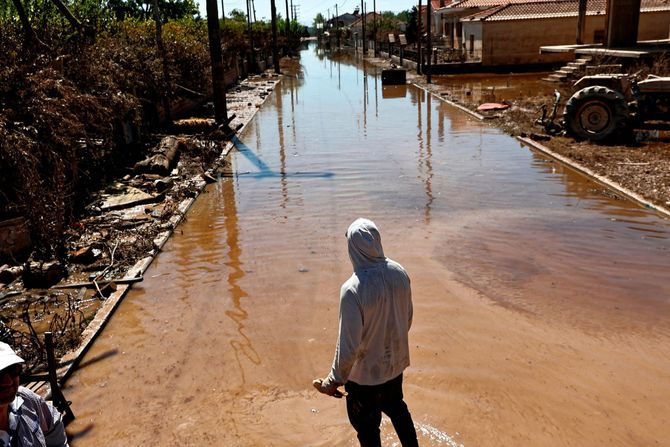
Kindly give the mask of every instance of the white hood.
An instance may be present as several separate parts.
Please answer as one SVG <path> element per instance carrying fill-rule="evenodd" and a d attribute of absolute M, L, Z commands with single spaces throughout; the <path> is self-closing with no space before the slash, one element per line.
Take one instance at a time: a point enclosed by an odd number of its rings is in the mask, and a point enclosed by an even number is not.
<path fill-rule="evenodd" d="M 373 222 L 364 218 L 357 218 L 349 227 L 346 234 L 347 235 L 349 256 L 355 271 L 372 267 L 376 264 L 384 262 L 385 258 L 381 242 L 381 237 L 377 228 Z"/>

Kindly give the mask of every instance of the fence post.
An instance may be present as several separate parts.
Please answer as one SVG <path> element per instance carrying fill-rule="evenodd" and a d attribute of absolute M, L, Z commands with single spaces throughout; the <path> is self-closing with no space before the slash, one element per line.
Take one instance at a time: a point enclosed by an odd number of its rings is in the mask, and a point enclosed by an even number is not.
<path fill-rule="evenodd" d="M 48 365 L 48 372 L 52 398 L 55 407 L 60 411 L 64 413 L 63 422 L 66 424 L 76 418 L 70 407 L 70 403 L 65 398 L 60 388 L 57 375 L 57 367 L 55 359 L 53 337 L 51 332 L 46 332 L 44 333 Z"/>

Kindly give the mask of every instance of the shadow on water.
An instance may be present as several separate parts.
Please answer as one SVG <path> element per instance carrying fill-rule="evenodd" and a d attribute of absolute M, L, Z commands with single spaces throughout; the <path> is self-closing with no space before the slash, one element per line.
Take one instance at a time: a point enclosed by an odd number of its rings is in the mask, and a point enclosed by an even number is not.
<path fill-rule="evenodd" d="M 246 145 L 239 140 L 239 138 L 235 136 L 232 140 L 237 151 L 255 166 L 260 171 L 253 173 L 249 172 L 241 173 L 236 173 L 235 176 L 244 175 L 245 177 L 260 178 L 258 179 L 273 178 L 299 177 L 306 178 L 330 178 L 334 176 L 334 172 L 306 172 L 298 171 L 291 173 L 273 171 L 269 166 Z M 224 176 L 233 175 L 231 174 L 224 174 Z"/>
<path fill-rule="evenodd" d="M 89 358 L 85 361 L 80 363 L 77 367 L 79 369 L 88 367 L 106 359 L 117 356 L 119 353 L 119 349 L 112 349 L 93 357 Z"/>

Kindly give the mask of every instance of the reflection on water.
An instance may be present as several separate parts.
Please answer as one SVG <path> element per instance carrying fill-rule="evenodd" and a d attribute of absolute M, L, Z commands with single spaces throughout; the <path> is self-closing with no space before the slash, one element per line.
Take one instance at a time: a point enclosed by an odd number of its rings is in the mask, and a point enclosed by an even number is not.
<path fill-rule="evenodd" d="M 248 313 L 243 306 L 243 301 L 250 296 L 240 285 L 245 275 L 241 262 L 242 249 L 239 243 L 238 217 L 234 187 L 234 183 L 230 178 L 222 180 L 219 184 L 224 206 L 223 211 L 223 217 L 226 231 L 227 259 L 225 263 L 230 269 L 227 280 L 229 286 L 228 290 L 233 305 L 233 309 L 226 310 L 225 314 L 236 323 L 239 337 L 232 337 L 229 343 L 233 348 L 242 378 L 242 383 L 246 383 L 244 376 L 244 366 L 239 357 L 243 356 L 257 366 L 262 361 L 253 346 L 251 340 L 245 333 L 245 322 L 248 317 Z"/>
<path fill-rule="evenodd" d="M 469 74 L 438 76 L 432 81 L 436 84 L 447 87 L 453 93 L 453 97 L 461 101 L 477 103 L 510 101 L 527 97 L 541 95 L 552 96 L 555 86 L 540 79 L 546 75 L 541 73 L 522 74 L 495 75 L 489 74 Z"/>
<path fill-rule="evenodd" d="M 283 172 L 280 188 L 286 216 L 308 221 L 312 215 L 325 216 L 337 209 L 334 221 L 361 214 L 394 221 L 395 227 L 415 229 L 417 221 L 435 239 L 435 258 L 470 285 L 492 298 L 542 312 L 554 311 L 555 302 L 578 301 L 586 284 L 599 291 L 586 302 L 596 308 L 600 300 L 633 302 L 654 314 L 653 307 L 668 300 L 669 287 L 662 278 L 670 266 L 667 222 L 625 200 L 617 199 L 594 183 L 521 146 L 517 141 L 444 104 L 423 90 L 410 86 L 380 87 L 380 70 L 363 60 L 338 54 L 334 59 L 303 58 L 304 71 L 320 82 L 288 83 L 281 90 L 283 97 L 291 101 L 290 120 L 295 143 L 288 158 L 281 148 L 275 153 L 263 152 L 270 172 Z M 259 128 L 264 142 L 282 140 L 277 132 L 279 112 L 287 113 L 280 99 L 262 109 L 248 133 L 239 138 L 249 147 L 256 147 Z M 539 75 L 506 77 L 465 76 L 464 86 L 474 82 L 519 95 L 539 81 Z M 265 190 L 266 194 L 251 198 L 250 207 L 272 210 L 273 187 L 263 182 L 250 185 L 242 174 L 238 178 L 246 192 Z M 246 173 L 254 156 L 243 149 L 234 159 L 236 172 Z M 548 291 L 541 284 L 580 280 L 581 285 Z M 612 257 L 626 258 L 626 267 L 612 267 Z M 644 287 L 622 280 L 639 276 Z M 302 103 L 293 107 L 298 90 Z M 308 169 L 311 180 L 288 172 L 307 174 Z"/>
<path fill-rule="evenodd" d="M 284 139 L 284 131 L 282 103 L 283 94 L 274 94 L 275 106 L 277 109 L 277 122 L 278 138 L 280 162 L 281 186 L 283 200 L 280 206 L 285 209 L 288 201 L 288 193 L 286 177 L 286 149 Z"/>
<path fill-rule="evenodd" d="M 382 86 L 382 98 L 387 99 L 404 98 L 406 97 L 408 88 L 406 84 L 401 85 L 386 85 Z"/>

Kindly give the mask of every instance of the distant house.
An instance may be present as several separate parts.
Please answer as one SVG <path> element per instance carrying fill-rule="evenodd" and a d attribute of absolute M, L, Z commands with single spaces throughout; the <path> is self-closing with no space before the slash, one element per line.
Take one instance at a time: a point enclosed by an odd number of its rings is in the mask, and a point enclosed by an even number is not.
<path fill-rule="evenodd" d="M 561 62 L 573 56 L 559 53 L 549 54 L 540 54 L 539 46 L 575 44 L 578 15 L 578 0 L 564 0 L 523 2 L 512 2 L 508 1 L 504 4 L 488 8 L 465 17 L 460 18 L 461 31 L 459 40 L 467 61 L 479 61 L 485 66 L 531 64 Z M 638 40 L 667 39 L 670 26 L 670 4 L 663 0 L 641 0 L 641 10 L 638 35 Z M 583 43 L 597 43 L 604 41 L 606 24 L 606 0 L 587 0 L 587 5 Z M 467 0 L 461 4 L 482 2 L 486 0 Z"/>
<path fill-rule="evenodd" d="M 463 36 L 462 24 L 461 20 L 481 12 L 489 11 L 499 7 L 519 3 L 529 3 L 529 0 L 454 0 L 450 1 L 446 1 L 435 10 L 433 19 L 434 21 L 434 36 L 442 40 L 444 46 L 456 49 L 462 49 L 465 40 Z M 536 0 L 531 3 L 540 4 L 553 2 L 556 0 Z"/>
<path fill-rule="evenodd" d="M 340 26 L 338 27 L 347 27 L 359 19 L 359 13 L 345 13 L 338 16 L 332 18 L 326 22 L 328 28 Z"/>
<path fill-rule="evenodd" d="M 375 20 L 381 21 L 382 17 L 380 14 L 374 12 L 370 12 L 365 14 L 365 16 L 361 16 L 349 26 L 350 34 L 357 42 L 354 43 L 354 46 L 362 45 L 363 33 L 363 25 L 365 20 L 366 33 L 369 39 L 372 37 L 374 24 Z"/>

